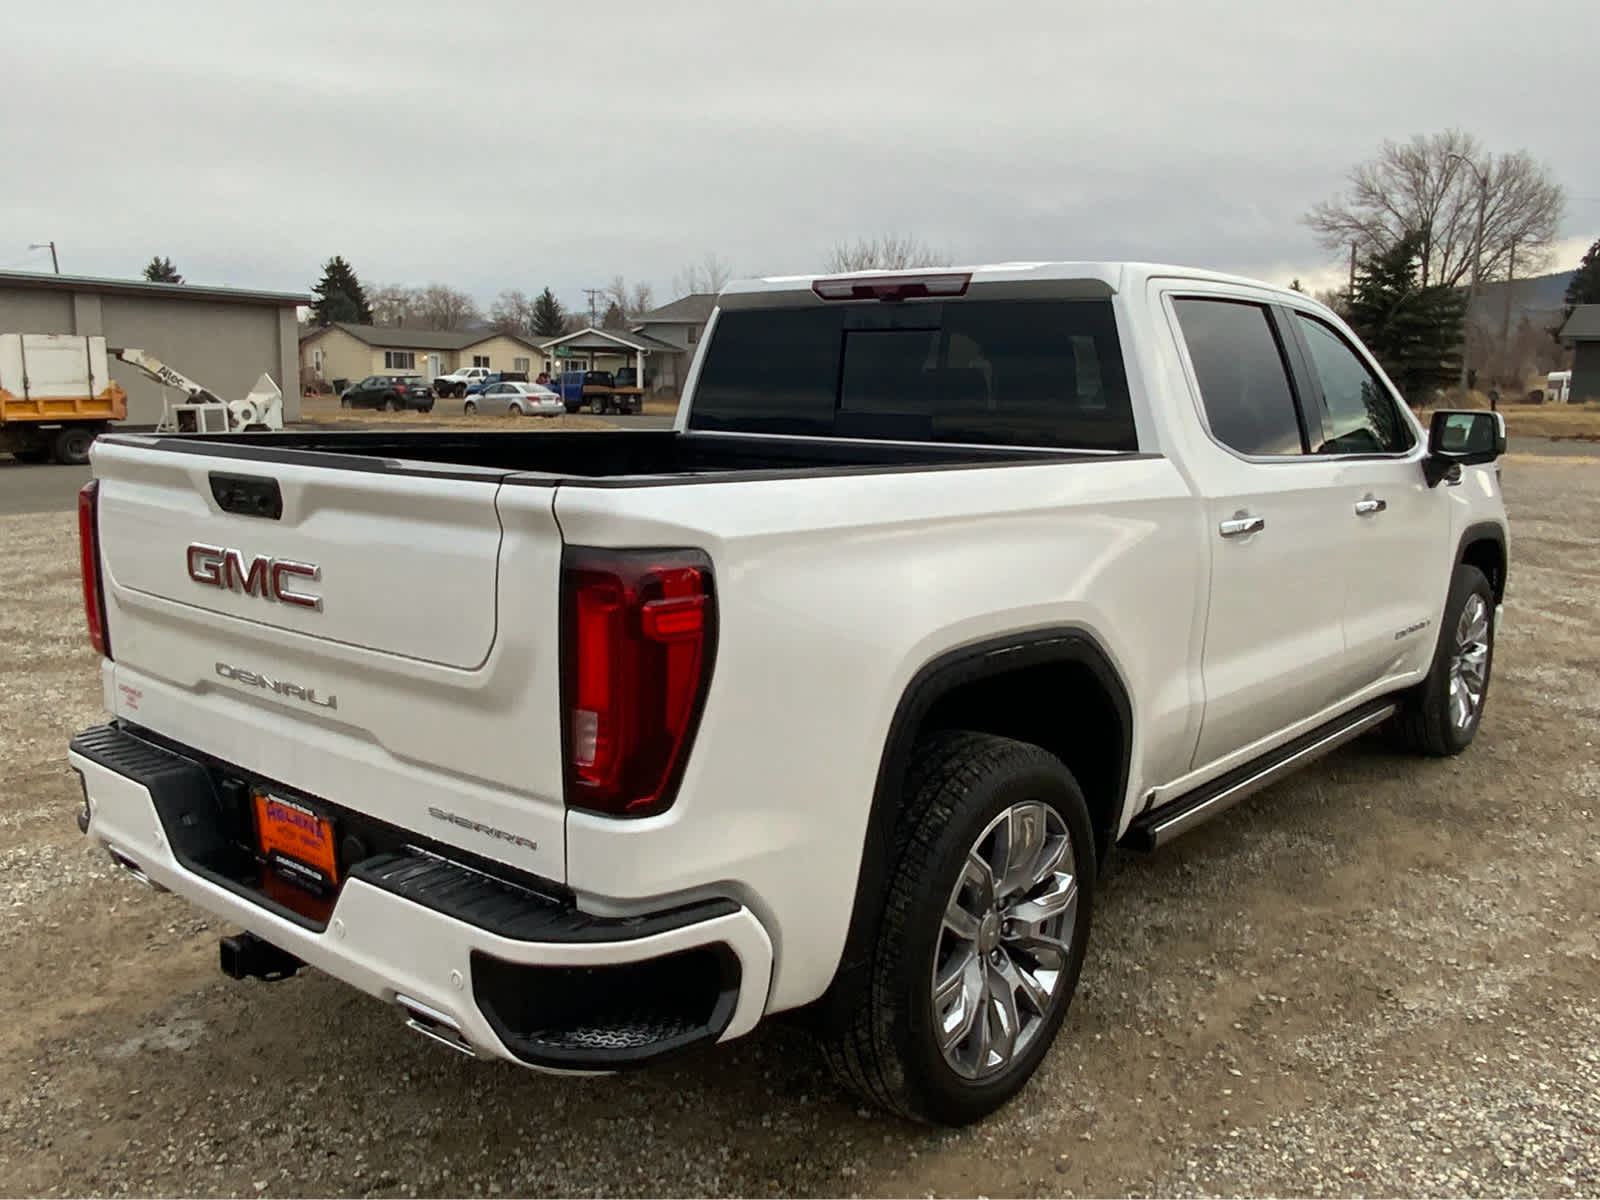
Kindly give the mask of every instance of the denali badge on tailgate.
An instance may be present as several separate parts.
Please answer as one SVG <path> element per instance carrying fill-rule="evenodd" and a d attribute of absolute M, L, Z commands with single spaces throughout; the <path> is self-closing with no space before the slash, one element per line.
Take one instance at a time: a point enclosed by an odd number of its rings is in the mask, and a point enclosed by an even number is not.
<path fill-rule="evenodd" d="M 214 666 L 215 673 L 220 677 L 244 684 L 269 690 L 277 694 L 300 700 L 315 706 L 337 710 L 337 695 L 320 696 L 314 688 L 308 688 L 292 682 L 267 676 L 258 672 L 218 661 Z"/>
<path fill-rule="evenodd" d="M 291 589 L 290 582 L 295 579 L 320 579 L 320 566 L 259 555 L 246 559 L 243 553 L 236 549 L 194 543 L 187 546 L 187 566 L 189 577 L 198 583 L 319 611 L 322 607 L 322 597 Z"/>

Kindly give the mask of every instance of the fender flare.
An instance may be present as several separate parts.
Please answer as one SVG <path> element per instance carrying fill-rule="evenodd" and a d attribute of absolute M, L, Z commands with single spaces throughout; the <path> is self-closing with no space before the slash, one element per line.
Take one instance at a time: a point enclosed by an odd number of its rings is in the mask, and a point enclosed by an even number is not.
<path fill-rule="evenodd" d="M 1458 540 L 1453 564 L 1460 565 L 1464 560 L 1468 547 L 1478 542 L 1487 541 L 1493 542 L 1498 547 L 1501 567 L 1498 578 L 1491 578 L 1490 582 L 1497 603 L 1503 600 L 1509 564 L 1506 529 L 1502 524 L 1496 521 L 1480 521 L 1467 525 Z"/>
<path fill-rule="evenodd" d="M 828 1021 L 859 1003 L 859 988 L 869 977 L 876 930 L 888 889 L 895 822 L 902 800 L 900 789 L 920 725 L 936 702 L 958 688 L 990 676 L 1046 664 L 1077 665 L 1088 668 L 1113 702 L 1123 733 L 1117 795 L 1125 799 L 1131 765 L 1133 719 L 1129 693 L 1106 650 L 1091 633 L 1073 625 L 1001 635 L 944 652 L 922 666 L 906 686 L 895 709 L 884 744 L 862 845 L 849 927 L 832 980 L 819 1003 Z"/>

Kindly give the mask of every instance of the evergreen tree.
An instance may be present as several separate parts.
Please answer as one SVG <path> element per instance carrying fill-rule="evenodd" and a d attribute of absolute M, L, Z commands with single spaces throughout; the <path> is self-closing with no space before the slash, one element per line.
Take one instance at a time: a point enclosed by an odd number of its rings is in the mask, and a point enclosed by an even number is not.
<path fill-rule="evenodd" d="M 627 317 L 623 310 L 616 302 L 612 302 L 608 307 L 602 319 L 601 328 L 614 331 L 627 329 Z"/>
<path fill-rule="evenodd" d="M 1389 249 L 1373 255 L 1359 266 L 1346 318 L 1411 405 L 1421 404 L 1438 388 L 1449 386 L 1459 376 L 1466 297 L 1457 289 L 1442 285 L 1420 287 L 1418 280 L 1422 243 L 1421 235 L 1409 234 Z"/>
<path fill-rule="evenodd" d="M 157 282 L 179 284 L 184 282 L 182 275 L 178 273 L 172 260 L 159 256 L 153 256 L 151 260 L 142 271 L 144 279 L 151 282 Z"/>
<path fill-rule="evenodd" d="M 1588 248 L 1565 292 L 1565 316 L 1569 318 L 1574 308 L 1580 305 L 1600 303 L 1600 238 Z"/>
<path fill-rule="evenodd" d="M 340 256 L 335 256 L 326 262 L 322 279 L 311 289 L 317 298 L 313 308 L 313 323 L 318 326 L 326 326 L 336 322 L 372 324 L 372 312 L 361 283 L 348 263 Z"/>
<path fill-rule="evenodd" d="M 562 306 L 548 286 L 534 299 L 532 322 L 533 331 L 536 336 L 547 338 L 560 336 L 564 332 L 567 316 Z"/>

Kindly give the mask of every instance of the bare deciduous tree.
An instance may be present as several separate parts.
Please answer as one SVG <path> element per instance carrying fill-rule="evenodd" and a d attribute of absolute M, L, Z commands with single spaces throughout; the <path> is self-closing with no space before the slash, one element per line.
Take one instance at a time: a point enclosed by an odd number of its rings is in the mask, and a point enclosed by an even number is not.
<path fill-rule="evenodd" d="M 617 309 L 625 324 L 653 307 L 653 287 L 645 282 L 629 286 L 621 274 L 614 276 L 604 290 L 606 300 Z"/>
<path fill-rule="evenodd" d="M 937 251 L 913 236 L 888 234 L 872 238 L 862 238 L 852 242 L 840 242 L 830 252 L 824 264 L 825 271 L 834 273 L 874 269 L 900 269 L 948 265 L 951 259 L 949 254 Z"/>
<path fill-rule="evenodd" d="M 1480 191 L 1477 169 L 1488 182 L 1485 202 L 1481 274 L 1483 279 L 1504 278 L 1513 267 L 1523 277 L 1545 266 L 1566 204 L 1564 189 L 1525 151 L 1496 155 L 1486 153 L 1475 137 L 1452 129 L 1442 134 L 1414 136 L 1408 143 L 1386 142 L 1378 156 L 1351 169 L 1347 194 L 1316 206 L 1303 218 L 1328 250 L 1347 250 L 1353 244 L 1363 258 L 1392 249 L 1408 231 L 1422 235 L 1421 284 L 1460 285 L 1471 275 Z"/>
<path fill-rule="evenodd" d="M 442 284 L 431 284 L 421 290 L 419 318 L 427 328 L 438 330 L 454 330 L 466 328 L 481 320 L 481 313 L 476 303 L 470 295 Z"/>
<path fill-rule="evenodd" d="M 501 292 L 491 306 L 489 316 L 491 324 L 499 331 L 525 337 L 533 337 L 535 322 L 535 302 L 519 289 L 509 289 Z"/>
<path fill-rule="evenodd" d="M 691 264 L 673 277 L 673 292 L 679 295 L 718 293 L 732 278 L 732 265 L 714 252 L 708 252 L 699 263 Z"/>
<path fill-rule="evenodd" d="M 375 288 L 368 299 L 375 325 L 388 327 L 417 324 L 420 301 L 418 290 L 401 285 L 389 284 Z"/>

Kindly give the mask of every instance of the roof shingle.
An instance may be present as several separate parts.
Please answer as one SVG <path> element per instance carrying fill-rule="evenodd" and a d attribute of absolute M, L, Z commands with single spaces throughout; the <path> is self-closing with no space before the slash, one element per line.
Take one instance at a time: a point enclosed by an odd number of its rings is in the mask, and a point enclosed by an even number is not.
<path fill-rule="evenodd" d="M 1559 338 L 1564 341 L 1574 340 L 1585 341 L 1600 340 L 1600 304 L 1588 304 L 1577 306 L 1560 331 Z"/>

